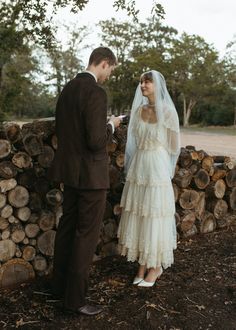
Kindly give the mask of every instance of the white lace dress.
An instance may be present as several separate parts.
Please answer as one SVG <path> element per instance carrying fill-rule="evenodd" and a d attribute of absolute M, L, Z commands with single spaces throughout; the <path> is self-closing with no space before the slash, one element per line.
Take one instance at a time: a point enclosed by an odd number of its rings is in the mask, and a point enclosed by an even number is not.
<path fill-rule="evenodd" d="M 122 213 L 118 230 L 119 245 L 120 253 L 127 256 L 127 261 L 133 261 L 138 260 L 139 264 L 143 265 L 147 265 L 148 268 L 162 266 L 165 268 L 169 267 L 173 262 L 173 251 L 176 247 L 176 229 L 174 213 L 175 213 L 175 206 L 174 195 L 170 175 L 171 174 L 169 155 L 165 149 L 158 140 L 157 125 L 143 121 L 139 113 L 139 119 L 135 127 L 135 135 L 138 148 L 134 156 L 127 174 L 126 181 L 122 195 L 121 201 Z"/>

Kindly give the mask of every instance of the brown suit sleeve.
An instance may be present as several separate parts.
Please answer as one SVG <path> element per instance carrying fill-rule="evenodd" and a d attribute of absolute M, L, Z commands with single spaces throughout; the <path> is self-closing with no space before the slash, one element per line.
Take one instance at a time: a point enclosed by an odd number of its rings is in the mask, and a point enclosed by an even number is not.
<path fill-rule="evenodd" d="M 107 97 L 105 91 L 100 87 L 96 86 L 90 93 L 86 111 L 84 113 L 85 119 L 84 117 L 85 122 L 86 140 L 89 149 L 93 151 L 97 151 L 101 150 L 105 148 L 107 143 L 112 137 L 112 127 L 109 123 L 107 126 Z"/>

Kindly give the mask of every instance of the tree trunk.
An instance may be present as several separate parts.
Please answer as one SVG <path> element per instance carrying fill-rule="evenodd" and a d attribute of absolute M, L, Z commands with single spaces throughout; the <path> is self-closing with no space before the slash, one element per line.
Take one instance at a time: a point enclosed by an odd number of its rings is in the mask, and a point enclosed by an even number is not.
<path fill-rule="evenodd" d="M 183 120 L 183 125 L 184 127 L 188 127 L 189 125 L 189 121 L 191 116 L 192 110 L 196 104 L 197 103 L 194 99 L 190 99 L 188 106 L 187 105 L 186 98 L 187 97 L 183 96 L 183 104 L 184 112 L 183 110 L 184 115 Z"/>

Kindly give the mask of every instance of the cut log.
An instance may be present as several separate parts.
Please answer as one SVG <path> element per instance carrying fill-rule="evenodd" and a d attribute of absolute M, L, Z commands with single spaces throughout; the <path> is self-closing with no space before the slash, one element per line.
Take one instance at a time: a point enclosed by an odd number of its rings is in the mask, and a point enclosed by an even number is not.
<path fill-rule="evenodd" d="M 46 195 L 46 199 L 48 203 L 49 204 L 54 206 L 59 205 L 63 203 L 63 192 L 62 194 L 61 190 L 57 189 L 53 189 L 49 191 L 48 191 Z"/>
<path fill-rule="evenodd" d="M 193 161 L 192 157 L 189 151 L 187 150 L 189 149 L 181 148 L 181 152 L 179 156 L 178 162 L 182 168 L 189 168 L 191 165 Z"/>
<path fill-rule="evenodd" d="M 190 170 L 188 169 L 184 169 L 180 168 L 178 172 L 175 175 L 173 179 L 173 182 L 177 184 L 178 187 L 183 188 L 187 188 L 189 185 L 191 181 L 193 176 Z"/>
<path fill-rule="evenodd" d="M 12 163 L 19 168 L 23 169 L 28 168 L 30 168 L 32 165 L 32 159 L 29 154 L 25 153 L 27 152 L 18 151 L 12 158 Z"/>
<path fill-rule="evenodd" d="M 193 226 L 195 222 L 196 218 L 195 213 L 193 211 L 185 210 L 180 215 L 180 224 L 178 228 L 183 233 L 184 233 L 190 230 Z"/>
<path fill-rule="evenodd" d="M 200 160 L 198 158 L 198 154 L 196 150 L 194 151 L 190 151 L 190 154 L 193 161 Z"/>
<path fill-rule="evenodd" d="M 34 188 L 34 184 L 35 184 L 37 178 L 35 173 L 34 168 L 29 168 L 31 169 L 25 169 L 24 172 L 18 174 L 17 179 L 18 185 L 26 187 L 28 189 L 32 190 Z"/>
<path fill-rule="evenodd" d="M 19 224 L 17 224 L 12 226 L 12 231 L 11 238 L 14 243 L 19 243 L 23 241 L 25 237 L 25 231 L 24 231 L 22 226 Z"/>
<path fill-rule="evenodd" d="M 28 134 L 35 134 L 35 135 L 40 137 L 44 140 L 45 140 L 51 136 L 53 134 L 55 134 L 55 120 L 47 119 L 43 119 L 39 120 L 34 120 L 33 122 L 24 124 L 22 127 L 22 135 L 24 136 Z"/>
<path fill-rule="evenodd" d="M 44 272 L 47 268 L 47 262 L 45 257 L 37 255 L 34 259 L 32 263 L 33 263 L 33 265 L 34 269 L 38 272 Z"/>
<path fill-rule="evenodd" d="M 208 233 L 214 231 L 216 227 L 216 221 L 213 214 L 207 211 L 206 210 L 203 214 L 201 219 L 200 230 L 201 233 Z"/>
<path fill-rule="evenodd" d="M 113 214 L 116 216 L 120 216 L 122 211 L 122 207 L 121 209 L 120 204 L 115 204 L 113 207 Z"/>
<path fill-rule="evenodd" d="M 55 224 L 55 216 L 53 212 L 44 210 L 44 211 L 41 212 L 39 220 L 39 226 L 42 231 L 47 231 L 53 229 L 53 228 Z"/>
<path fill-rule="evenodd" d="M 15 256 L 18 258 L 21 258 L 22 254 L 22 252 L 20 248 L 19 247 L 18 245 L 16 248 Z"/>
<path fill-rule="evenodd" d="M 40 235 L 37 240 L 37 244 L 40 251 L 43 255 L 49 256 L 53 256 L 54 250 L 54 244 L 55 236 L 56 232 L 53 230 L 49 230 Z"/>
<path fill-rule="evenodd" d="M 12 178 L 13 179 L 0 180 L 0 191 L 3 193 L 9 191 L 13 189 L 17 186 L 17 182 L 16 180 Z"/>
<path fill-rule="evenodd" d="M 226 174 L 226 178 L 225 179 L 228 187 L 233 188 L 231 187 L 236 187 L 236 168 L 234 169 L 233 169 L 227 172 L 229 173 Z"/>
<path fill-rule="evenodd" d="M 8 218 L 12 215 L 13 211 L 13 209 L 11 205 L 7 204 L 1 209 L 0 216 L 7 219 Z"/>
<path fill-rule="evenodd" d="M 121 177 L 121 173 L 120 172 L 115 166 L 111 165 L 109 167 L 110 186 L 112 190 L 114 187 L 115 186 L 119 183 Z"/>
<path fill-rule="evenodd" d="M 8 140 L 0 139 L 0 159 L 3 159 L 9 156 L 11 152 L 11 144 Z"/>
<path fill-rule="evenodd" d="M 3 262 L 4 262 L 11 259 L 15 255 L 16 249 L 16 244 L 11 240 L 8 239 L 0 241 L 0 261 Z M 1 266 L 0 269 L 1 271 Z"/>
<path fill-rule="evenodd" d="M 216 219 L 219 219 L 223 217 L 227 214 L 228 209 L 228 205 L 226 201 L 221 199 L 217 199 L 215 200 L 209 201 L 207 204 L 207 209 L 213 214 Z"/>
<path fill-rule="evenodd" d="M 112 206 L 109 201 L 106 201 L 106 205 L 103 217 L 104 221 L 106 219 L 112 218 L 113 213 Z"/>
<path fill-rule="evenodd" d="M 51 145 L 55 151 L 56 149 L 57 151 L 58 144 L 58 140 L 56 135 L 54 133 L 51 138 Z"/>
<path fill-rule="evenodd" d="M 8 220 L 2 217 L 0 217 L 0 230 L 2 231 L 8 228 L 9 224 Z"/>
<path fill-rule="evenodd" d="M 180 194 L 178 186 L 174 183 L 172 183 L 172 185 L 174 193 L 175 202 L 177 202 L 177 201 L 179 197 L 179 192 Z"/>
<path fill-rule="evenodd" d="M 29 245 L 29 238 L 25 237 L 22 242 L 24 245 Z"/>
<path fill-rule="evenodd" d="M 25 187 L 17 185 L 17 186 L 8 193 L 8 200 L 11 205 L 18 208 L 23 207 L 27 205 L 29 201 L 29 193 L 27 189 Z"/>
<path fill-rule="evenodd" d="M 232 190 L 232 192 L 230 194 L 230 206 L 232 210 L 236 211 L 236 188 L 235 186 Z"/>
<path fill-rule="evenodd" d="M 181 220 L 180 216 L 178 212 L 175 212 L 175 219 L 176 227 L 178 228 L 180 225 Z"/>
<path fill-rule="evenodd" d="M 198 160 L 201 161 L 203 160 L 203 158 L 208 156 L 208 154 L 203 150 L 199 150 L 197 151 L 198 155 Z"/>
<path fill-rule="evenodd" d="M 42 177 L 37 178 L 35 181 L 34 187 L 34 191 L 36 191 L 41 196 L 43 197 L 41 198 L 45 198 L 45 196 L 50 189 L 50 184 L 49 180 L 42 176 Z"/>
<path fill-rule="evenodd" d="M 34 170 L 36 177 L 40 178 L 41 177 L 45 177 L 46 173 L 46 171 L 40 164 L 36 163 L 34 165 Z"/>
<path fill-rule="evenodd" d="M 37 212 L 41 211 L 42 207 L 42 200 L 39 194 L 35 192 L 31 192 L 29 198 L 29 203 L 28 207 L 32 210 L 30 211 Z"/>
<path fill-rule="evenodd" d="M 0 287 L 8 287 L 12 286 L 32 280 L 35 276 L 35 274 L 32 265 L 28 262 L 22 259 L 18 258 L 14 258 L 14 259 L 8 261 L 4 264 L 2 266 L 0 269 Z"/>
<path fill-rule="evenodd" d="M 210 171 L 214 164 L 214 160 L 213 157 L 209 156 L 207 156 L 203 158 L 201 164 L 203 169 L 204 169 L 208 172 Z"/>
<path fill-rule="evenodd" d="M 110 242 L 109 242 L 103 245 L 100 252 L 100 255 L 103 257 L 111 256 L 119 254 L 118 253 L 118 248 L 116 242 L 112 241 Z"/>
<path fill-rule="evenodd" d="M 47 145 L 44 145 L 43 148 L 42 153 L 38 155 L 38 163 L 44 168 L 49 168 L 53 160 L 54 156 L 54 152 L 53 148 Z"/>
<path fill-rule="evenodd" d="M 124 166 L 124 159 L 125 157 L 124 153 L 119 153 L 116 157 L 116 161 L 115 161 L 117 166 L 120 168 L 123 168 Z"/>
<path fill-rule="evenodd" d="M 196 207 L 199 201 L 199 199 L 200 197 L 198 192 L 194 190 L 190 189 L 184 189 L 184 190 L 180 195 L 179 202 L 180 206 L 184 209 L 192 209 Z"/>
<path fill-rule="evenodd" d="M 58 228 L 59 222 L 61 217 L 63 213 L 63 209 L 62 206 L 58 206 L 60 207 L 56 207 L 55 211 L 54 211 L 56 219 L 55 221 L 56 227 L 57 228 Z"/>
<path fill-rule="evenodd" d="M 36 251 L 34 247 L 32 246 L 27 246 L 23 248 L 23 252 L 22 256 L 24 260 L 28 261 L 32 261 L 35 257 L 36 255 Z"/>
<path fill-rule="evenodd" d="M 212 181 L 216 181 L 220 179 L 223 179 L 226 175 L 226 170 L 222 169 L 220 169 L 216 166 L 214 166 L 214 172 L 211 178 Z"/>
<path fill-rule="evenodd" d="M 43 143 L 41 137 L 37 135 L 29 133 L 30 134 L 26 134 L 23 139 L 23 144 L 26 152 L 31 156 L 36 156 L 40 154 L 43 150 Z"/>
<path fill-rule="evenodd" d="M 28 238 L 35 238 L 38 234 L 40 232 L 40 228 L 39 228 L 38 224 L 37 224 L 30 223 L 26 225 L 25 228 L 25 233 Z"/>
<path fill-rule="evenodd" d="M 105 223 L 103 227 L 103 233 L 102 238 L 105 243 L 106 243 L 113 240 L 115 237 L 116 239 L 117 229 L 117 225 L 115 220 L 113 219 L 108 219 Z"/>
<path fill-rule="evenodd" d="M 201 189 L 205 189 L 208 185 L 210 183 L 210 179 L 209 175 L 206 170 L 202 169 L 200 169 L 194 176 L 194 182 L 197 188 Z"/>
<path fill-rule="evenodd" d="M 19 219 L 24 222 L 28 221 L 31 215 L 31 212 L 30 208 L 25 206 L 26 207 L 23 207 L 16 209 L 14 213 L 15 213 L 15 216 Z"/>
<path fill-rule="evenodd" d="M 190 171 L 193 175 L 199 171 L 201 167 L 201 163 L 198 161 L 194 161 L 189 168 Z"/>
<path fill-rule="evenodd" d="M 17 142 L 22 138 L 21 133 L 21 127 L 16 123 L 6 123 L 8 124 L 4 125 L 4 129 L 6 134 L 7 139 L 13 144 Z"/>
<path fill-rule="evenodd" d="M 114 138 L 113 138 L 111 143 L 107 144 L 107 151 L 109 154 L 113 154 L 116 150 L 118 146 L 118 141 Z"/>
<path fill-rule="evenodd" d="M 214 162 L 217 163 L 224 163 L 226 161 L 231 161 L 230 157 L 226 156 L 218 155 L 214 156 L 213 155 Z"/>
<path fill-rule="evenodd" d="M 202 214 L 204 213 L 206 204 L 205 192 L 199 192 L 199 200 L 197 206 L 196 205 L 195 210 L 196 218 L 199 220 L 201 220 Z"/>
<path fill-rule="evenodd" d="M 236 209 L 236 188 L 235 186 L 232 190 L 230 189 L 227 190 L 225 195 L 224 198 L 227 202 L 232 210 L 235 211 Z"/>
<path fill-rule="evenodd" d="M 6 201 L 7 199 L 5 194 L 0 193 L 0 210 L 2 208 L 6 205 Z"/>
<path fill-rule="evenodd" d="M 221 199 L 225 195 L 226 187 L 225 183 L 223 179 L 219 179 L 219 180 L 211 182 L 210 183 L 206 188 L 206 194 L 207 198 L 216 198 L 214 197 Z"/>
<path fill-rule="evenodd" d="M 184 232 L 183 233 L 183 237 L 185 238 L 193 236 L 198 233 L 198 230 L 196 225 L 194 223 L 193 226 L 188 230 Z"/>
<path fill-rule="evenodd" d="M 2 240 L 5 240 L 9 238 L 10 236 L 10 227 L 9 227 L 4 230 L 2 232 L 1 237 L 2 235 Z"/>
<path fill-rule="evenodd" d="M 18 172 L 16 166 L 10 161 L 1 161 L 0 164 L 0 177 L 5 179 L 9 179 L 14 178 L 17 174 Z"/>
<path fill-rule="evenodd" d="M 10 215 L 12 216 L 8 217 L 8 222 L 12 224 L 16 224 L 20 222 L 18 218 L 17 219 L 14 215 Z"/>
<path fill-rule="evenodd" d="M 36 246 L 37 244 L 37 240 L 33 238 L 31 239 L 29 239 L 29 244 L 32 246 Z"/>

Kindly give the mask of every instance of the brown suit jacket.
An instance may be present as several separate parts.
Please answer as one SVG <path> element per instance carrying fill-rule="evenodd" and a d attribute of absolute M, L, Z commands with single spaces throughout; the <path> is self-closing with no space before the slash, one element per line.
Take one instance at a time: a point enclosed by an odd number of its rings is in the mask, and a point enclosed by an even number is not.
<path fill-rule="evenodd" d="M 112 133 L 112 126 L 107 123 L 107 99 L 106 92 L 96 82 L 94 78 L 91 74 L 85 72 L 77 75 L 74 79 L 67 83 L 59 97 L 56 108 L 56 133 L 58 141 L 58 147 L 51 167 L 48 174 L 51 179 L 57 182 L 62 182 L 69 186 L 81 189 L 105 189 L 109 188 L 108 155 L 106 149 L 107 142 L 111 139 Z"/>

